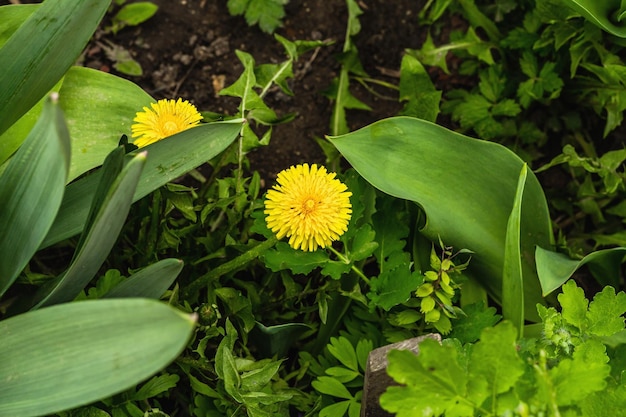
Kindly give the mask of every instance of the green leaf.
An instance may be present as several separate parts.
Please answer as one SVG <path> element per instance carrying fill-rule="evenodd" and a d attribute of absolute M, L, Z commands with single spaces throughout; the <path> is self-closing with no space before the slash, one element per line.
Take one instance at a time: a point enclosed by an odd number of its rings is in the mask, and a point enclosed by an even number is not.
<path fill-rule="evenodd" d="M 399 416 L 430 415 L 438 416 L 448 408 L 454 406 L 458 399 L 466 396 L 467 373 L 460 365 L 458 359 L 458 353 L 455 346 L 448 344 L 440 345 L 436 340 L 426 339 L 419 344 L 420 352 L 417 356 L 412 351 L 400 350 L 389 351 L 388 358 L 389 363 L 387 372 L 396 382 L 407 385 L 403 387 L 389 387 L 386 392 L 381 395 L 380 402 L 382 408 Z"/>
<path fill-rule="evenodd" d="M 39 8 L 40 4 L 11 4 L 0 7 L 0 49 L 13 34 L 24 22 L 27 18 Z"/>
<path fill-rule="evenodd" d="M 171 285 L 179 274 L 183 267 L 183 262 L 178 259 L 163 259 L 133 274 L 104 295 L 104 298 L 119 298 L 134 297 L 151 298 L 156 299 L 160 298 Z"/>
<path fill-rule="evenodd" d="M 573 404 L 579 401 L 583 398 L 591 393 L 600 391 L 605 389 L 607 383 L 606 380 L 610 373 L 611 368 L 607 363 L 609 359 L 605 351 L 605 347 L 599 340 L 589 340 L 577 347 L 574 352 L 573 359 L 564 359 L 555 367 L 548 372 L 550 376 L 556 392 L 556 400 L 559 405 L 563 406 Z"/>
<path fill-rule="evenodd" d="M 59 80 L 76 60 L 91 37 L 110 4 L 110 0 L 50 0 L 43 3 L 19 28 L 0 50 L 0 65 L 3 69 L 3 76 L 0 80 L 0 134 L 4 132 L 45 95 Z"/>
<path fill-rule="evenodd" d="M 344 399 L 352 399 L 353 397 L 344 385 L 336 379 L 328 376 L 320 376 L 315 380 L 311 383 L 312 387 L 321 393 Z"/>
<path fill-rule="evenodd" d="M 400 71 L 399 92 L 399 101 L 406 102 L 404 108 L 399 115 L 415 117 L 430 121 L 435 122 L 439 112 L 439 108 L 442 92 L 437 90 L 432 82 L 428 73 L 420 62 L 413 56 L 406 54 L 402 59 Z"/>
<path fill-rule="evenodd" d="M 285 16 L 284 5 L 288 3 L 288 0 L 228 0 L 227 4 L 230 15 L 245 15 L 246 22 L 250 26 L 257 24 L 265 33 L 273 33 L 277 28 L 282 26 L 282 18 Z"/>
<path fill-rule="evenodd" d="M 602 285 L 607 285 L 620 286 L 620 267 L 623 260 L 626 255 L 626 248 L 622 247 L 596 251 L 586 256 L 581 260 L 573 260 L 562 254 L 551 251 L 538 246 L 536 249 L 536 256 L 537 270 L 544 296 L 549 294 L 558 288 L 570 278 L 576 270 L 584 265 L 589 263 L 590 268 L 596 271 L 596 277 Z"/>
<path fill-rule="evenodd" d="M 484 381 L 486 385 L 486 390 L 472 388 L 472 399 L 477 406 L 489 398 L 492 398 L 509 390 L 524 373 L 524 361 L 519 357 L 516 343 L 519 330 L 511 322 L 505 321 L 492 328 L 487 328 L 483 331 L 479 342 L 474 345 L 470 353 L 469 380 L 479 385 L 477 381 Z"/>
<path fill-rule="evenodd" d="M 42 287 L 43 298 L 37 303 L 36 308 L 69 301 L 75 298 L 94 276 L 105 260 L 117 239 L 128 214 L 134 193 L 146 160 L 146 153 L 142 152 L 136 155 L 124 168 L 120 174 L 115 176 L 115 180 L 100 192 L 105 195 L 101 202 L 97 192 L 94 200 L 93 217 L 93 222 L 88 222 L 87 227 L 79 242 L 76 254 L 69 267 L 50 287 Z M 105 176 L 102 180 L 110 181 Z"/>
<path fill-rule="evenodd" d="M 344 337 L 331 337 L 330 344 L 326 346 L 330 353 L 346 367 L 351 370 L 358 372 L 358 363 L 356 353 L 354 348 L 348 339 Z"/>
<path fill-rule="evenodd" d="M 594 24 L 606 31 L 614 35 L 622 38 L 626 38 L 626 28 L 622 20 L 624 9 L 623 2 L 621 8 L 619 2 L 612 0 L 565 0 L 563 2 Z"/>
<path fill-rule="evenodd" d="M 12 382 L 0 389 L 0 415 L 27 416 L 47 415 L 84 405 L 120 392 L 135 385 L 161 369 L 177 357 L 186 345 L 194 326 L 194 319 L 157 301 L 140 299 L 121 300 L 90 300 L 55 306 L 23 314 L 0 322 L 1 347 L 0 380 Z"/>
<path fill-rule="evenodd" d="M 318 267 L 323 267 L 328 261 L 328 254 L 324 251 L 320 250 L 311 252 L 307 252 L 294 249 L 285 242 L 278 242 L 273 249 L 267 250 L 262 257 L 266 266 L 275 272 L 288 269 L 297 274 L 305 274 L 309 273 L 314 269 Z"/>
<path fill-rule="evenodd" d="M 504 264 L 503 269 L 502 300 L 502 312 L 504 320 L 509 320 L 514 324 L 518 331 L 519 336 L 523 337 L 524 315 L 524 287 L 521 261 L 520 242 L 521 213 L 524 190 L 527 177 L 527 165 L 524 164 L 520 173 L 517 189 L 510 217 L 508 221 L 505 242 Z"/>
<path fill-rule="evenodd" d="M 68 126 L 72 140 L 72 156 L 70 172 L 68 182 L 73 180 L 85 172 L 102 164 L 105 158 L 112 150 L 116 148 L 122 135 L 132 136 L 130 127 L 137 112 L 155 100 L 143 90 L 132 82 L 110 74 L 83 67 L 73 67 L 67 72 L 60 90 L 60 104 L 66 116 Z"/>
<path fill-rule="evenodd" d="M 165 374 L 164 375 L 156 376 L 152 378 L 148 381 L 132 396 L 132 400 L 137 401 L 142 401 L 154 397 L 167 391 L 170 389 L 175 387 L 180 378 L 177 374 Z"/>
<path fill-rule="evenodd" d="M 6 291 L 34 254 L 48 232 L 60 207 L 64 191 L 64 186 L 69 168 L 70 152 L 69 135 L 61 112 L 55 100 L 49 99 L 45 103 L 43 112 L 28 137 L 0 176 L 0 228 L 3 232 L 0 238 L 0 296 Z"/>
<path fill-rule="evenodd" d="M 494 326 L 501 319 L 500 315 L 496 314 L 496 309 L 493 307 L 486 307 L 483 302 L 479 302 L 462 307 L 465 315 L 461 315 L 455 321 L 451 332 L 447 337 L 457 339 L 464 343 L 472 343 L 479 339 L 481 334 L 484 329 Z"/>
<path fill-rule="evenodd" d="M 140 24 L 151 18 L 158 10 L 158 6 L 150 1 L 141 2 L 126 4 L 113 16 L 112 21 L 114 27 L 113 32 L 115 33 L 122 28 L 126 26 L 135 26 Z"/>
<path fill-rule="evenodd" d="M 382 120 L 350 134 L 328 138 L 357 171 L 374 186 L 392 196 L 417 202 L 424 210 L 428 221 L 421 232 L 435 242 L 440 239 L 448 245 L 471 250 L 474 254 L 468 271 L 483 285 L 498 302 L 502 302 L 502 280 L 506 229 L 516 192 L 519 174 L 524 162 L 508 149 L 498 144 L 472 139 L 423 120 L 403 117 Z M 552 244 L 552 231 L 546 200 L 540 185 L 535 176 L 529 172 L 525 189 L 520 223 L 522 268 L 524 278 L 525 318 L 538 319 L 535 304 L 543 302 L 534 264 L 534 252 L 537 245 L 548 247 Z M 454 198 L 442 198 L 443 192 Z"/>
<path fill-rule="evenodd" d="M 607 286 L 600 292 L 595 295 L 592 302 L 589 305 L 589 310 L 587 315 L 588 321 L 588 332 L 597 336 L 611 336 L 623 330 L 624 330 L 624 313 L 626 313 L 626 293 L 620 291 L 616 296 L 614 287 Z"/>
<path fill-rule="evenodd" d="M 400 253 L 392 257 L 393 266 L 388 265 L 385 271 L 377 277 L 371 279 L 370 284 L 370 291 L 367 295 L 374 305 L 378 306 L 388 311 L 392 308 L 407 301 L 420 284 L 422 280 L 419 273 L 410 271 L 410 260 L 408 254 L 404 253 Z M 395 258 L 402 259 L 401 263 L 396 263 Z"/>
<path fill-rule="evenodd" d="M 249 337 L 251 343 L 257 346 L 264 357 L 283 357 L 287 355 L 288 351 L 296 342 L 301 335 L 306 331 L 311 330 L 311 326 L 303 323 L 287 323 L 279 325 L 269 326 L 265 326 L 261 323 L 257 322 Z"/>
<path fill-rule="evenodd" d="M 133 198 L 136 201 L 158 188 L 179 177 L 216 156 L 225 149 L 235 140 L 241 129 L 241 120 L 234 121 L 210 123 L 187 130 L 142 148 L 141 151 L 148 151 L 149 155 Z M 99 180 L 99 172 L 95 172 L 67 186 L 62 205 L 51 229 L 41 247 L 46 247 L 82 232 L 89 211 L 90 203 Z"/>

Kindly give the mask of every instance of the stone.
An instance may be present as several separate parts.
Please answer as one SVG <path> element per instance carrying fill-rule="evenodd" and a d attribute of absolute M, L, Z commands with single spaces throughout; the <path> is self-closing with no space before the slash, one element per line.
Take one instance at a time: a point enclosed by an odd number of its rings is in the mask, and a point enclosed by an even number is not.
<path fill-rule="evenodd" d="M 387 355 L 391 350 L 409 350 L 417 355 L 419 352 L 419 344 L 427 338 L 436 340 L 441 342 L 441 336 L 435 333 L 409 339 L 388 345 L 372 350 L 369 354 L 365 373 L 363 393 L 361 404 L 361 412 L 360 417 L 393 417 L 393 414 L 386 412 L 380 407 L 379 398 L 389 386 L 398 385 L 386 372 L 388 364 Z"/>

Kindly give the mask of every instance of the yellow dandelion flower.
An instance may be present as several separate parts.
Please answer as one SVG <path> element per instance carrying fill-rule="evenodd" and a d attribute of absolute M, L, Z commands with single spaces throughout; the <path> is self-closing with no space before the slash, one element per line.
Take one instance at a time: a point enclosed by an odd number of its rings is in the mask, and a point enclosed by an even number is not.
<path fill-rule="evenodd" d="M 198 125 L 202 117 L 199 113 L 194 105 L 185 100 L 179 98 L 177 101 L 164 99 L 151 104 L 151 109 L 144 107 L 142 112 L 137 112 L 136 116 L 133 120 L 135 123 L 131 126 L 132 138 L 136 138 L 133 143 L 139 147 L 143 147 L 162 139 Z"/>
<path fill-rule="evenodd" d="M 326 247 L 339 238 L 346 230 L 352 212 L 349 198 L 352 194 L 342 182 L 335 178 L 336 174 L 327 172 L 326 168 L 322 166 L 304 164 L 291 167 L 279 173 L 277 179 L 277 184 L 267 192 L 264 211 L 267 225 L 279 238 L 288 237 L 290 246 L 307 251 L 313 251 L 320 247 Z"/>

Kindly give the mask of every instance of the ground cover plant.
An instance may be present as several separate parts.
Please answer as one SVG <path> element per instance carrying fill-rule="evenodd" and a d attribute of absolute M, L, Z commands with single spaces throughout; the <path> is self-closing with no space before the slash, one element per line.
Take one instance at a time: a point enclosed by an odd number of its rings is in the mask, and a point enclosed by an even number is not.
<path fill-rule="evenodd" d="M 336 38 L 294 38 L 290 17 L 300 6 L 278 0 L 228 1 L 221 6 L 221 20 L 234 22 L 276 49 L 267 61 L 243 43 L 229 55 L 217 48 L 225 42 L 213 33 L 209 45 L 195 44 L 186 76 L 168 86 L 150 85 L 143 76 L 153 64 L 135 50 L 156 41 L 139 38 L 125 44 L 124 33 L 142 34 L 164 9 L 160 2 L 46 0 L 41 4 L 0 6 L 0 382 L 0 415 L 121 416 L 359 416 L 367 357 L 372 348 L 435 331 L 444 341 L 425 341 L 419 354 L 391 352 L 388 372 L 399 384 L 381 396 L 381 407 L 399 416 L 563 416 L 619 414 L 626 400 L 623 381 L 625 297 L 621 275 L 625 249 L 623 110 L 624 73 L 620 2 L 429 0 L 404 16 L 424 31 L 398 55 L 397 67 L 375 73 L 361 39 L 373 10 L 353 0 L 333 2 L 341 17 Z M 273 155 L 283 130 L 315 115 L 282 105 L 303 92 L 298 87 L 321 53 L 334 71 L 314 92 L 327 111 L 322 132 L 309 138 L 317 152 L 300 154 L 297 161 L 256 169 L 264 155 Z M 215 93 L 210 104 L 182 94 L 199 62 L 208 70 L 218 58 L 237 71 L 232 77 L 207 76 Z"/>

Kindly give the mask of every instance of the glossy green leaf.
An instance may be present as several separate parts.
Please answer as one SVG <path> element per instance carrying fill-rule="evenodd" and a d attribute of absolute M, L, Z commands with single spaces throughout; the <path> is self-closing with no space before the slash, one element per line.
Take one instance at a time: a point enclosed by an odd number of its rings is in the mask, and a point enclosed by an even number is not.
<path fill-rule="evenodd" d="M 155 100 L 137 85 L 127 80 L 104 72 L 82 67 L 72 67 L 65 76 L 60 91 L 60 104 L 65 114 L 72 141 L 72 159 L 68 182 L 73 180 L 85 172 L 102 164 L 107 154 L 116 148 L 122 135 L 131 136 L 131 126 L 136 113 Z"/>
<path fill-rule="evenodd" d="M 626 248 L 622 247 L 596 251 L 586 256 L 581 260 L 573 260 L 562 254 L 547 250 L 541 247 L 536 247 L 536 255 L 537 269 L 544 296 L 559 288 L 571 277 L 576 270 L 587 264 L 600 284 L 605 286 L 610 285 L 616 288 L 620 287 L 621 265 L 626 256 Z"/>
<path fill-rule="evenodd" d="M 46 286 L 47 293 L 42 300 L 37 303 L 36 308 L 72 301 L 94 276 L 105 260 L 117 239 L 124 224 L 130 208 L 138 181 L 146 161 L 146 152 L 141 152 L 130 161 L 111 184 L 100 206 L 95 208 L 95 213 L 93 220 L 82 236 L 76 253 L 69 267 L 59 278 L 50 291 Z M 100 203 L 99 199 L 95 198 L 96 204 Z"/>
<path fill-rule="evenodd" d="M 514 202 L 512 211 L 508 221 L 505 242 L 505 247 L 502 289 L 502 310 L 503 318 L 512 322 L 517 329 L 519 338 L 523 337 L 524 315 L 524 302 L 523 279 L 520 246 L 521 239 L 520 235 L 521 221 L 521 213 L 524 190 L 527 177 L 527 165 L 524 164 L 520 173 Z"/>
<path fill-rule="evenodd" d="M 276 357 L 280 358 L 286 356 L 289 350 L 296 342 L 301 335 L 305 332 L 311 330 L 311 326 L 303 323 L 287 323 L 279 325 L 269 326 L 265 327 L 262 323 L 258 322 L 250 334 L 250 340 L 259 350 L 264 357 Z"/>
<path fill-rule="evenodd" d="M 241 120 L 206 124 L 182 132 L 178 134 L 150 145 L 141 149 L 148 151 L 149 156 L 133 198 L 136 201 L 163 185 L 199 166 L 217 155 L 229 146 L 237 137 L 241 129 Z M 98 183 L 99 172 L 95 172 L 68 185 L 62 205 L 56 220 L 41 247 L 46 247 L 62 240 L 78 234 L 82 231 L 89 211 L 89 207 L 95 188 Z"/>
<path fill-rule="evenodd" d="M 427 220 L 422 232 L 433 241 L 441 241 L 458 249 L 468 249 L 474 252 L 469 270 L 498 302 L 502 302 L 502 283 L 506 230 L 516 192 L 519 174 L 524 162 L 508 149 L 498 144 L 469 138 L 427 121 L 405 117 L 399 117 L 382 120 L 350 134 L 328 138 L 357 171 L 374 186 L 393 196 L 418 202 L 425 211 Z M 537 319 L 535 304 L 542 301 L 540 287 L 534 265 L 535 245 L 549 247 L 552 239 L 551 225 L 546 200 L 540 185 L 535 176 L 529 172 L 524 193 L 521 216 L 521 254 L 524 285 L 526 318 Z"/>
<path fill-rule="evenodd" d="M 3 75 L 0 79 L 0 134 L 6 130 L 34 105 L 54 86 L 76 60 L 94 32 L 110 4 L 110 0 L 46 0 L 26 20 L 9 39 L 0 50 L 0 67 Z"/>
<path fill-rule="evenodd" d="M 183 268 L 183 261 L 176 259 L 163 259 L 135 273 L 107 293 L 103 298 L 116 298 L 137 297 L 159 299 L 172 284 Z"/>
<path fill-rule="evenodd" d="M 36 251 L 51 227 L 62 201 L 69 164 L 70 152 L 70 144 L 69 135 L 57 103 L 49 99 L 46 103 L 41 116 L 23 145 L 12 159 L 0 177 L 0 255 L 0 295 L 5 292 Z"/>
<path fill-rule="evenodd" d="M 620 0 L 563 0 L 563 2 L 579 13 L 588 20 L 604 30 L 616 36 L 626 38 L 626 5 Z"/>
<path fill-rule="evenodd" d="M 0 322 L 0 358 L 0 380 L 5 382 L 0 393 L 0 415 L 25 417 L 47 415 L 93 402 L 132 387 L 160 370 L 177 357 L 186 345 L 194 326 L 194 318 L 157 301 L 142 299 L 114 299 L 77 302 L 50 307 L 16 316 Z"/>

